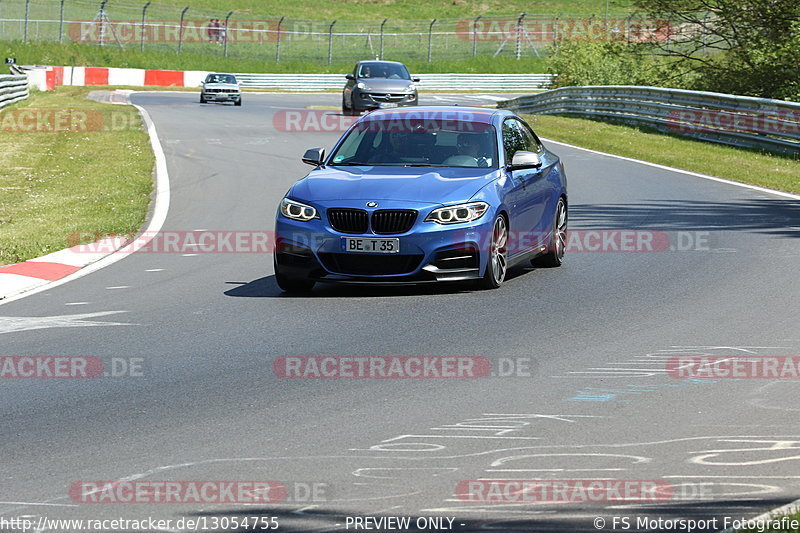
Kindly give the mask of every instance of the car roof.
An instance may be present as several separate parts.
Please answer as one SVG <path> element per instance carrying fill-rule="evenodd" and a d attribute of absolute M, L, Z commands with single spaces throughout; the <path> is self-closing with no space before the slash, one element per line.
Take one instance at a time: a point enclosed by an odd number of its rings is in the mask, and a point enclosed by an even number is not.
<path fill-rule="evenodd" d="M 491 124 L 496 116 L 514 116 L 511 111 L 490 108 L 459 106 L 409 106 L 389 109 L 381 109 L 375 110 L 362 117 L 358 122 L 364 122 L 372 120 L 388 120 L 393 117 L 400 118 L 413 118 L 417 117 L 435 120 L 451 120 L 468 121 Z"/>
<path fill-rule="evenodd" d="M 384 60 L 362 60 L 357 62 L 357 64 L 368 63 L 381 63 L 386 64 L 401 65 L 405 66 L 405 64 L 401 62 L 396 61 Z"/>

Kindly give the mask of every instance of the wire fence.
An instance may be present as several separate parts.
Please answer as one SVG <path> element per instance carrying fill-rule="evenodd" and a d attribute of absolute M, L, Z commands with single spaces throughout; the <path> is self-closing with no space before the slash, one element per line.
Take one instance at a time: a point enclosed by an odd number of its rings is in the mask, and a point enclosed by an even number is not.
<path fill-rule="evenodd" d="M 206 11 L 187 6 L 183 8 L 164 7 L 152 2 L 134 3 L 110 0 L 0 0 L 0 40 L 75 42 L 137 50 L 167 50 L 262 59 L 277 62 L 295 60 L 327 63 L 374 58 L 425 61 L 464 59 L 477 56 L 544 57 L 552 45 L 567 40 L 625 39 L 632 42 L 670 41 L 685 29 L 665 19 L 643 19 L 632 15 L 611 13 L 601 17 L 564 14 L 530 14 L 452 19 L 387 19 L 372 21 L 291 19 L 286 17 L 260 18 L 248 13 Z"/>

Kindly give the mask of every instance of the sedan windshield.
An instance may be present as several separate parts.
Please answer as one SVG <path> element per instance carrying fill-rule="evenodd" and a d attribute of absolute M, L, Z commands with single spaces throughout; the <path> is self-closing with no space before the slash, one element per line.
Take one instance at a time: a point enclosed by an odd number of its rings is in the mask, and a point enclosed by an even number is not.
<path fill-rule="evenodd" d="M 374 78 L 397 79 L 410 80 L 411 78 L 409 73 L 405 66 L 401 64 L 397 64 L 377 62 L 366 62 L 359 65 L 357 76 L 359 78 Z"/>
<path fill-rule="evenodd" d="M 497 168 L 497 146 L 495 129 L 491 124 L 461 120 L 429 118 L 408 118 L 388 117 L 384 119 L 368 120 L 358 124 L 347 136 L 331 156 L 330 165 L 371 166 L 418 166 L 484 168 Z"/>
<path fill-rule="evenodd" d="M 207 76 L 206 83 L 220 83 L 235 84 L 237 83 L 235 78 L 233 75 L 225 74 L 212 74 Z"/>

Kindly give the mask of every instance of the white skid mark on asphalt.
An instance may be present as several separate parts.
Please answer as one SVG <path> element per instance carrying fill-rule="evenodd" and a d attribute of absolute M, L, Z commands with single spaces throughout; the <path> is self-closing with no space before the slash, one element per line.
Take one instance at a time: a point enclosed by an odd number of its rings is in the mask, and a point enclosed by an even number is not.
<path fill-rule="evenodd" d="M 86 305 L 90 303 L 88 302 L 72 302 L 68 303 L 63 304 L 69 306 L 78 305 Z"/>
<path fill-rule="evenodd" d="M 182 254 L 183 257 L 189 257 L 196 256 L 199 254 L 193 253 L 188 253 L 186 254 Z"/>
<path fill-rule="evenodd" d="M 156 268 L 152 269 L 147 269 L 144 271 L 149 272 L 160 272 L 165 270 L 166 269 L 159 268 Z"/>
<path fill-rule="evenodd" d="M 130 288 L 130 286 L 125 285 L 123 286 L 111 286 L 105 288 L 108 290 L 123 289 Z"/>
<path fill-rule="evenodd" d="M 62 327 L 81 327 L 104 326 L 131 326 L 139 324 L 117 322 L 106 322 L 89 320 L 87 319 L 128 312 L 126 311 L 106 311 L 71 315 L 63 315 L 39 317 L 0 317 L 0 334 L 39 329 Z"/>
<path fill-rule="evenodd" d="M 67 507 L 79 507 L 79 504 L 61 504 L 41 502 L 30 502 L 8 501 L 0 501 L 0 505 L 14 505 L 37 506 L 44 506 Z"/>

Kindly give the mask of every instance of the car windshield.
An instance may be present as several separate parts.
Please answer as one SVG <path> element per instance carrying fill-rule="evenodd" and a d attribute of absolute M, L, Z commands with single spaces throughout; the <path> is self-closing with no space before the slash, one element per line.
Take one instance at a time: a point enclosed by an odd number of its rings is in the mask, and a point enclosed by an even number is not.
<path fill-rule="evenodd" d="M 491 124 L 469 120 L 455 120 L 451 117 L 419 117 L 412 113 L 410 117 L 398 116 L 363 121 L 354 127 L 336 149 L 330 160 L 330 165 L 373 166 L 418 166 L 484 168 L 497 168 L 497 153 L 496 130 Z"/>
<path fill-rule="evenodd" d="M 410 80 L 411 78 L 409 73 L 405 66 L 401 64 L 397 64 L 377 62 L 368 62 L 359 64 L 357 75 L 358 78 L 374 78 L 395 79 Z"/>
<path fill-rule="evenodd" d="M 236 79 L 233 75 L 227 74 L 209 74 L 206 79 L 206 83 L 220 83 L 237 84 Z"/>

